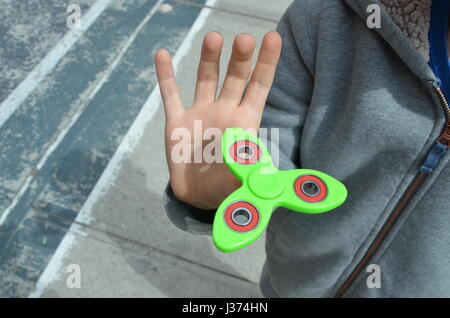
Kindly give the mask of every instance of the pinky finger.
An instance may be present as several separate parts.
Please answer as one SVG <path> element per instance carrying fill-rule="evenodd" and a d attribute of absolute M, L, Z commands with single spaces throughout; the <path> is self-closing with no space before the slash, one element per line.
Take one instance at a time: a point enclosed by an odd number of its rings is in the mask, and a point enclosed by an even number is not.
<path fill-rule="evenodd" d="M 169 120 L 174 117 L 178 116 L 185 112 L 180 95 L 179 91 L 174 74 L 171 56 L 167 50 L 161 49 L 156 52 L 155 57 L 155 63 L 157 76 L 164 107 L 165 114 L 167 119 Z"/>
<path fill-rule="evenodd" d="M 265 35 L 259 53 L 258 60 L 249 82 L 242 104 L 254 107 L 257 111 L 262 112 L 268 95 L 273 82 L 278 61 L 279 61 L 281 50 L 281 36 L 276 32 L 270 32 Z"/>

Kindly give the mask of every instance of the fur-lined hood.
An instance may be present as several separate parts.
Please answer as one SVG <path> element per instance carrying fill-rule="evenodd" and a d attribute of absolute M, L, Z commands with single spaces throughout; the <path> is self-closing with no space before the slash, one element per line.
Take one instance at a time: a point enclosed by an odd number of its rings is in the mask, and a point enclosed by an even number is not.
<path fill-rule="evenodd" d="M 429 47 L 428 34 L 430 26 L 430 21 L 432 0 L 344 0 L 353 7 L 358 7 L 360 15 L 367 18 L 367 6 L 371 4 L 376 4 L 380 5 L 387 15 L 409 41 L 425 59 L 427 61 L 429 61 Z M 382 22 L 381 30 L 385 22 L 382 15 Z"/>
<path fill-rule="evenodd" d="M 431 6 L 433 0 L 380 0 L 380 2 L 384 8 L 391 17 L 395 23 L 402 31 L 411 42 L 416 49 L 425 57 L 428 62 L 429 58 L 429 47 L 428 34 L 430 26 Z"/>

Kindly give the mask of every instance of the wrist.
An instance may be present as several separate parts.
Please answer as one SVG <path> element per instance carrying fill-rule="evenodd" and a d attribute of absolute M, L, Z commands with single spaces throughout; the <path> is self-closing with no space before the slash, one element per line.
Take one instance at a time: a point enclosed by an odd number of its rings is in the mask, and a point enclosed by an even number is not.
<path fill-rule="evenodd" d="M 202 209 L 208 209 L 206 210 L 216 209 L 226 197 L 238 188 L 241 184 L 237 178 L 229 171 L 225 164 L 216 163 L 211 165 L 206 169 L 203 172 L 199 177 L 192 179 L 197 181 L 194 186 L 195 190 L 195 194 L 194 205 Z"/>

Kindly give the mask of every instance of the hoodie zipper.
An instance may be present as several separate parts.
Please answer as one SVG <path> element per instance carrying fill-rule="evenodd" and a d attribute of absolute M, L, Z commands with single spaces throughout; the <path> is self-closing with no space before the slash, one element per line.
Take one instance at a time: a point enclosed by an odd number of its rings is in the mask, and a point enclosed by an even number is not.
<path fill-rule="evenodd" d="M 334 297 L 342 297 L 345 292 L 347 291 L 354 281 L 367 265 L 387 236 L 397 220 L 401 215 L 420 187 L 426 179 L 432 172 L 446 152 L 450 145 L 450 107 L 448 102 L 439 85 L 433 84 L 435 90 L 438 95 L 446 115 L 446 122 L 445 127 L 441 135 L 432 146 L 420 170 L 408 187 L 384 224 L 374 240 L 369 247 L 361 260 L 340 288 Z"/>

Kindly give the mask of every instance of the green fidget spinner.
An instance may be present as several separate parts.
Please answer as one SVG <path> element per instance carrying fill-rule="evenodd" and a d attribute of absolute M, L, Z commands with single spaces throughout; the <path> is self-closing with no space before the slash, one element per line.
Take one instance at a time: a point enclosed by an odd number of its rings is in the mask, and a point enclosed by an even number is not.
<path fill-rule="evenodd" d="M 240 128 L 230 128 L 225 131 L 222 141 L 222 153 L 224 161 L 230 171 L 242 182 L 242 186 L 227 197 L 221 204 L 216 213 L 213 225 L 213 242 L 219 250 L 226 252 L 234 251 L 252 243 L 261 235 L 268 224 L 272 213 L 276 208 L 281 207 L 304 213 L 315 214 L 326 212 L 339 206 L 346 200 L 347 194 L 346 188 L 342 183 L 328 175 L 318 171 L 305 169 L 287 170 L 279 170 L 274 166 L 269 152 L 264 143 L 255 136 Z"/>

